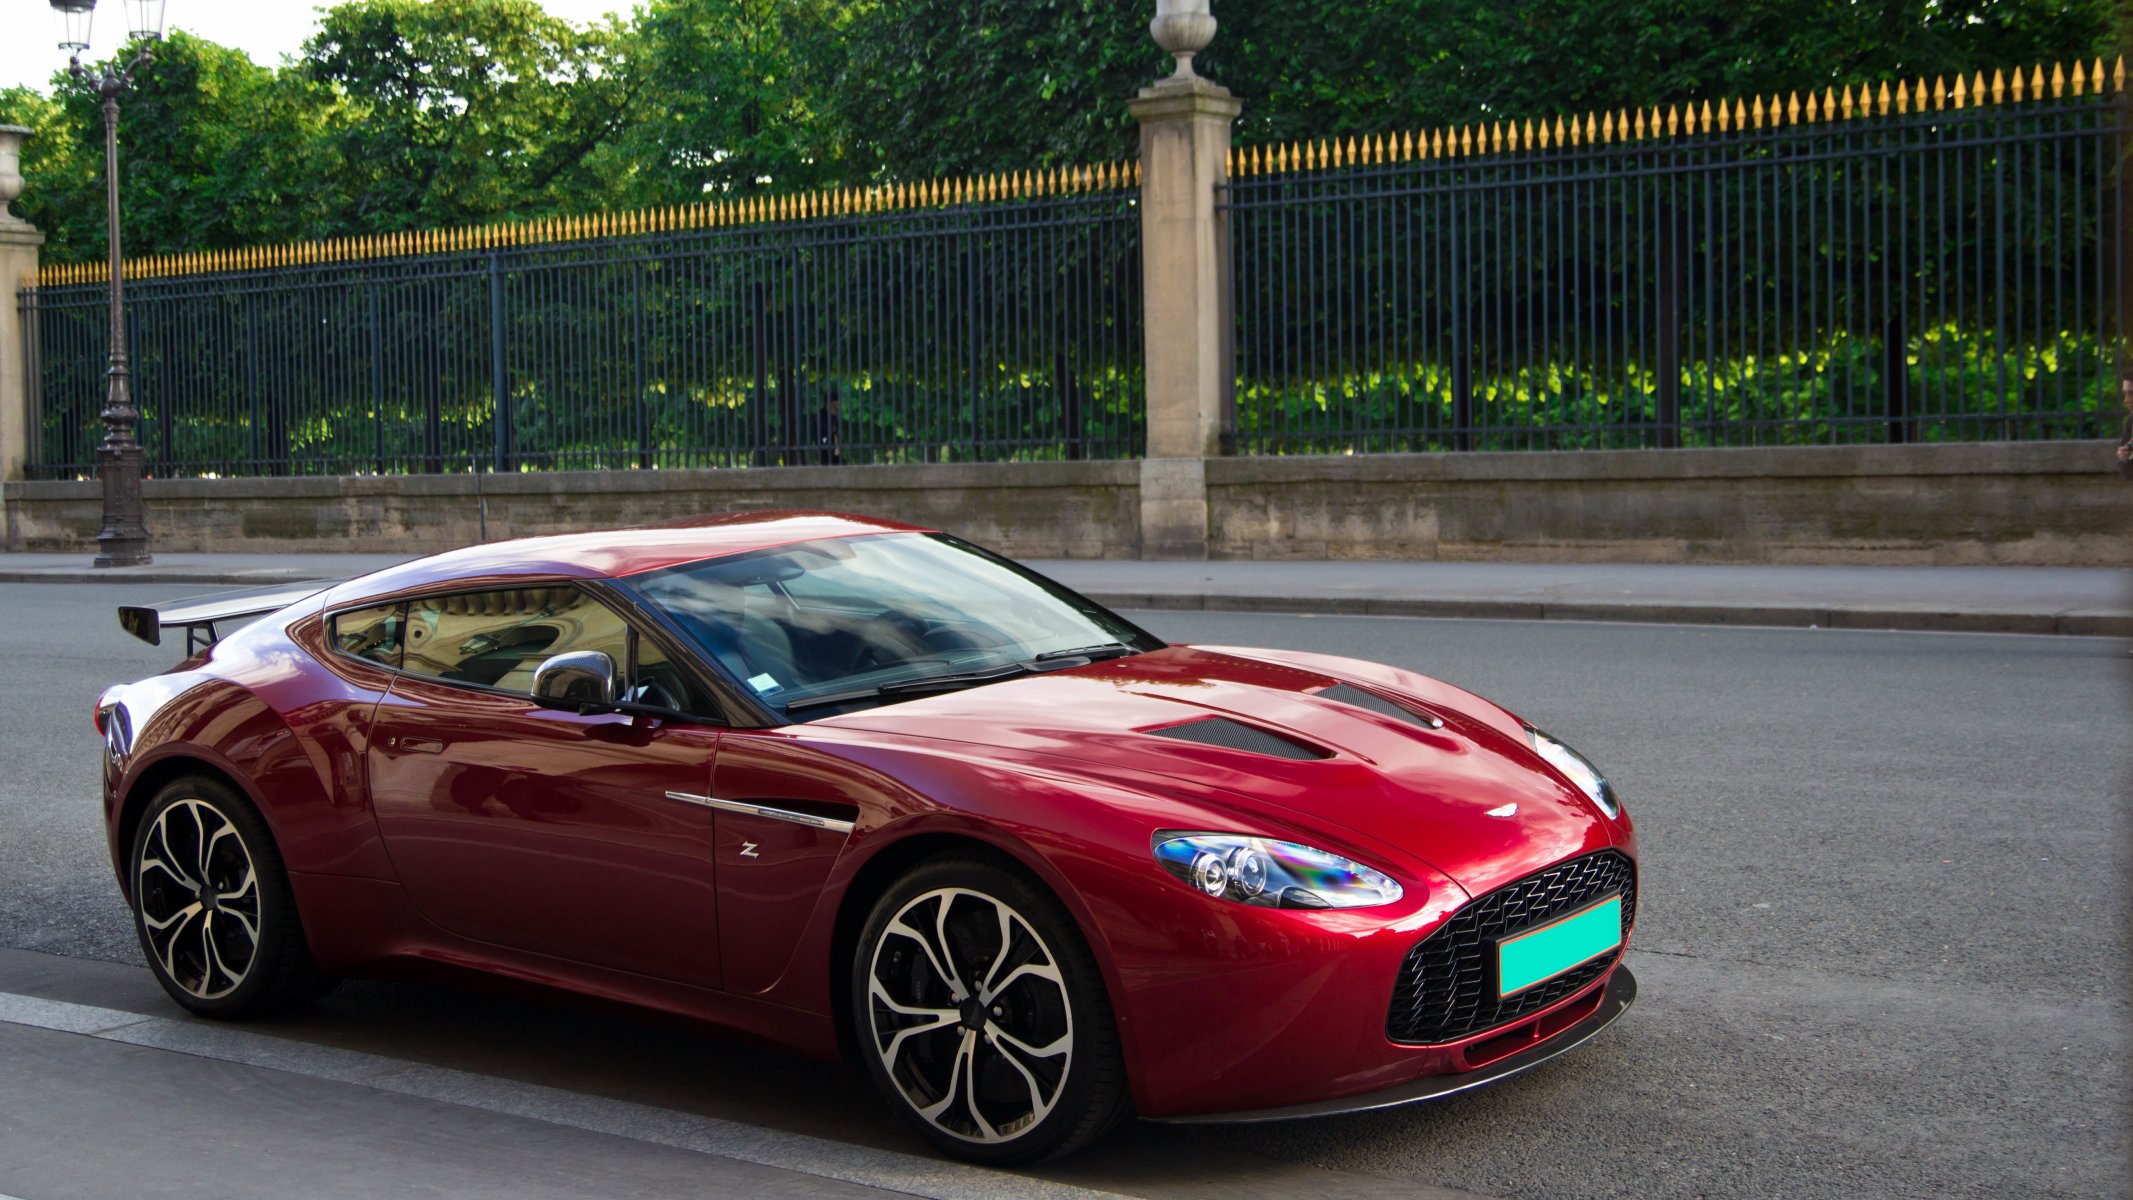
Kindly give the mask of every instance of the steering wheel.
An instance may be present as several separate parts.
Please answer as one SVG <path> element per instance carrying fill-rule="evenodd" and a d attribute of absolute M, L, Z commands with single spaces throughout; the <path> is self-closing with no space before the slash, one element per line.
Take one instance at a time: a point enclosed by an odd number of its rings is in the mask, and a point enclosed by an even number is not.
<path fill-rule="evenodd" d="M 849 661 L 844 668 L 844 673 L 853 674 L 893 664 L 893 659 L 885 660 L 883 655 L 892 651 L 901 657 L 915 657 L 930 654 L 931 648 L 927 642 L 928 630 L 925 623 L 907 614 L 885 611 L 870 617 L 856 632 L 857 645 Z"/>

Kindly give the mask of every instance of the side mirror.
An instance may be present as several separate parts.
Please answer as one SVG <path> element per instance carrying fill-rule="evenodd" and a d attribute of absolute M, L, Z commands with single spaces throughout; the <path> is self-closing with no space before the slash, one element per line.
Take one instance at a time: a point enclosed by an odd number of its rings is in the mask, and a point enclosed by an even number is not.
<path fill-rule="evenodd" d="M 605 652 L 581 651 L 556 655 L 542 662 L 534 671 L 533 694 L 536 700 L 547 706 L 581 711 L 612 709 L 616 703 L 617 669 L 613 658 Z"/>

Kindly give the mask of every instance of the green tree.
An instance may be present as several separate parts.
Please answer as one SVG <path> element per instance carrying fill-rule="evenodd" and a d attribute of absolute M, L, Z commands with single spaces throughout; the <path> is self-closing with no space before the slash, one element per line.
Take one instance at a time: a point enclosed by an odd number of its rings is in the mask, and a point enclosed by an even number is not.
<path fill-rule="evenodd" d="M 2112 53 L 2119 30 L 2111 0 L 1637 0 L 1381 0 L 1365 5 L 1330 6 L 1282 0 L 1216 0 L 1220 32 L 1195 67 L 1246 100 L 1239 140 L 1261 142 L 1502 118 L 1522 118 L 1829 86 L 1895 76 L 1930 76 Z M 848 129 L 850 161 L 894 174 L 914 175 L 1120 158 L 1133 152 L 1136 135 L 1122 101 L 1169 68 L 1145 31 L 1152 4 L 1089 0 L 863 0 L 848 6 L 835 54 L 835 113 Z"/>
<path fill-rule="evenodd" d="M 634 201 L 656 204 L 692 201 L 705 195 L 762 186 L 783 190 L 840 182 L 846 173 L 841 126 L 824 101 L 835 81 L 823 67 L 841 7 L 826 0 L 656 0 L 639 15 L 632 66 L 647 82 L 641 118 L 628 126 L 606 153 L 628 171 L 627 194 Z"/>
<path fill-rule="evenodd" d="M 500 217 L 586 211 L 605 203 L 612 189 L 606 173 L 591 169 L 597 151 L 624 127 L 644 75 L 630 68 L 624 31 L 614 24 L 582 30 L 549 15 L 532 0 L 355 0 L 328 10 L 295 69 L 332 100 L 336 116 L 325 134 L 335 206 L 317 232 L 326 235 L 457 225 Z"/>
<path fill-rule="evenodd" d="M 320 221 L 330 201 L 313 186 L 316 135 L 333 113 L 328 103 L 270 69 L 253 64 L 243 53 L 178 31 L 169 37 L 120 102 L 120 172 L 125 219 L 124 246 L 130 255 L 245 246 L 300 237 Z M 55 262 L 95 258 L 107 253 L 101 104 L 88 83 L 56 75 L 54 96 L 47 98 L 23 88 L 0 93 L 0 120 L 27 125 L 39 133 L 26 146 L 25 167 L 32 180 L 20 207 L 49 237 L 45 256 Z"/>

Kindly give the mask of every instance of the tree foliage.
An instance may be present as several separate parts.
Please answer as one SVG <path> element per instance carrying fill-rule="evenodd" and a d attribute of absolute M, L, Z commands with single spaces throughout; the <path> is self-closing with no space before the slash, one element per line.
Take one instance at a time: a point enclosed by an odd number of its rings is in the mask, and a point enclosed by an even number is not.
<path fill-rule="evenodd" d="M 1170 68 L 1148 36 L 1149 0 L 648 0 L 632 18 L 582 28 L 548 16 L 535 0 L 349 0 L 329 9 L 298 60 L 283 68 L 257 66 L 236 51 L 176 33 L 126 99 L 122 127 L 128 250 L 143 254 L 679 202 L 751 188 L 790 189 L 1123 159 L 1138 136 L 1124 101 Z M 1934 76 L 2117 53 L 2129 19 L 2107 0 L 1387 0 L 1341 7 L 1276 0 L 1216 0 L 1219 35 L 1195 65 L 1245 100 L 1238 140 L 1249 143 L 1789 91 L 1893 77 Z M 54 260 L 103 253 L 101 121 L 91 91 L 61 75 L 50 92 L 0 90 L 0 120 L 38 129 L 24 156 L 33 181 L 17 208 L 47 231 Z"/>

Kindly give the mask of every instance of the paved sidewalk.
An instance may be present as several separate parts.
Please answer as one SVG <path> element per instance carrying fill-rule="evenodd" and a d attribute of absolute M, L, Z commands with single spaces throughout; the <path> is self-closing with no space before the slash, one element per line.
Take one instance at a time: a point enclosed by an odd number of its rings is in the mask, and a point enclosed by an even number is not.
<path fill-rule="evenodd" d="M 1030 565 L 1114 607 L 1516 619 L 1587 620 L 2031 633 L 2133 637 L 2133 571 L 2102 568 L 1460 563 L 1450 562 L 1165 562 L 1053 560 Z M 95 570 L 88 555 L 0 554 L 0 582 L 142 582 L 203 589 L 346 578 L 404 560 L 399 555 L 161 555 L 150 567 Z"/>

